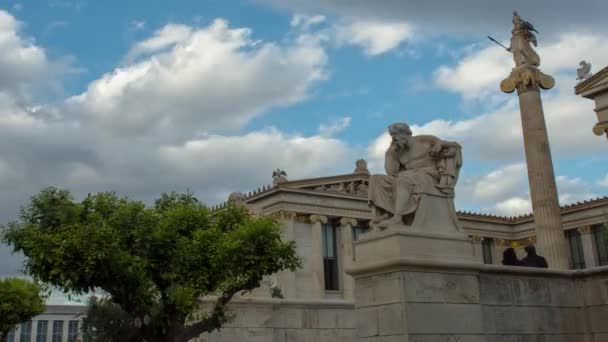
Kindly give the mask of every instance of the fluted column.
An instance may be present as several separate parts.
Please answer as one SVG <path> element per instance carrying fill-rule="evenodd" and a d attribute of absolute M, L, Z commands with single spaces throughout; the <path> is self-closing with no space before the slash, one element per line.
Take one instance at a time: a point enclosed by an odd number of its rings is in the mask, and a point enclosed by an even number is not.
<path fill-rule="evenodd" d="M 276 274 L 277 284 L 281 291 L 284 298 L 296 298 L 296 272 L 287 271 L 282 271 Z M 282 239 L 287 242 L 290 241 L 295 241 L 295 233 L 296 213 L 292 212 L 286 212 L 281 215 L 281 220 L 283 223 Z M 301 252 L 296 243 L 296 250 L 298 255 L 302 256 Z"/>
<path fill-rule="evenodd" d="M 532 65 L 523 65 L 515 68 L 509 77 L 501 83 L 501 89 L 505 92 L 510 93 L 517 89 L 519 100 L 529 184 L 538 246 L 538 252 L 546 258 L 550 268 L 569 269 L 569 251 L 563 230 L 551 154 L 540 93 L 540 88 L 549 89 L 555 85 L 552 77 L 543 73 L 536 67 Z"/>
<path fill-rule="evenodd" d="M 597 259 L 597 255 L 596 248 L 593 238 L 591 226 L 584 226 L 584 227 L 577 228 L 581 235 L 581 239 L 584 256 L 585 264 L 586 268 L 590 268 L 595 267 L 600 265 Z"/>
<path fill-rule="evenodd" d="M 323 298 L 325 295 L 325 288 L 323 262 L 323 247 L 322 224 L 326 224 L 328 220 L 326 216 L 318 215 L 311 215 L 310 220 L 312 225 L 311 234 L 311 244 L 312 242 L 310 259 L 312 279 L 312 292 L 314 298 Z"/>
<path fill-rule="evenodd" d="M 341 267 L 340 272 L 342 276 L 342 290 L 344 299 L 354 299 L 354 280 L 351 275 L 346 274 L 344 270 L 352 267 L 353 261 L 353 242 L 352 238 L 353 234 L 352 229 L 357 226 L 357 220 L 355 219 L 342 217 L 340 220 L 340 234 L 339 238 Z"/>
<path fill-rule="evenodd" d="M 484 261 L 483 253 L 482 242 L 484 238 L 480 236 L 470 236 L 469 238 L 473 244 L 474 248 L 475 257 L 479 262 L 483 263 Z"/>

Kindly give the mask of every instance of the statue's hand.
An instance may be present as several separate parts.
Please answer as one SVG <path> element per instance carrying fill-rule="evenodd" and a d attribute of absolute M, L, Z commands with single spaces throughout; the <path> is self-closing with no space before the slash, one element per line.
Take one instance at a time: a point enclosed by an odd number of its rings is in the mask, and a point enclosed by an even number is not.
<path fill-rule="evenodd" d="M 430 156 L 435 157 L 439 157 L 443 149 L 443 147 L 441 144 L 437 144 L 432 147 L 430 152 L 429 153 Z"/>

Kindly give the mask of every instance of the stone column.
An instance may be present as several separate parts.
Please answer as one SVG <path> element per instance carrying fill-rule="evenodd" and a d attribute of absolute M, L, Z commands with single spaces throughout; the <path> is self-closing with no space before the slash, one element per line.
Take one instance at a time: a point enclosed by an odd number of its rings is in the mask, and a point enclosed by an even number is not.
<path fill-rule="evenodd" d="M 586 268 L 590 268 L 599 266 L 599 263 L 597 259 L 597 255 L 596 248 L 593 238 L 591 226 L 584 226 L 584 227 L 577 228 L 581 235 L 581 239 L 584 255 L 585 264 Z"/>
<path fill-rule="evenodd" d="M 310 257 L 312 280 L 312 292 L 314 298 L 324 298 L 325 294 L 324 267 L 323 269 L 323 247 L 322 224 L 326 224 L 328 220 L 326 216 L 318 215 L 311 215 L 310 217 L 311 225 L 311 244 L 312 244 Z"/>
<path fill-rule="evenodd" d="M 340 220 L 340 237 L 339 235 L 340 250 L 342 285 L 343 299 L 353 299 L 354 295 L 354 279 L 344 271 L 347 269 L 351 269 L 353 262 L 353 250 L 352 229 L 357 226 L 357 220 L 355 219 L 342 217 Z"/>
<path fill-rule="evenodd" d="M 554 81 L 552 77 L 543 74 L 536 66 L 525 64 L 514 68 L 511 75 L 501 83 L 501 89 L 505 92 L 509 93 L 517 89 L 519 100 L 523 132 L 523 136 L 533 213 L 538 244 L 538 252 L 546 258 L 550 268 L 569 269 L 569 251 L 563 231 L 555 179 L 550 149 L 540 93 L 540 88 L 549 89 L 553 87 Z"/>
<path fill-rule="evenodd" d="M 280 289 L 284 298 L 296 298 L 296 273 L 288 270 L 286 271 L 282 271 L 277 274 L 276 275 L 277 282 Z M 282 239 L 285 241 L 295 241 L 295 226 L 297 214 L 293 212 L 286 212 L 281 215 L 281 220 L 283 223 L 283 230 Z M 298 248 L 296 244 L 296 250 Z"/>
<path fill-rule="evenodd" d="M 480 236 L 470 236 L 470 240 L 472 241 L 476 260 L 481 263 L 484 263 L 483 250 L 482 246 L 482 242 L 484 238 Z"/>

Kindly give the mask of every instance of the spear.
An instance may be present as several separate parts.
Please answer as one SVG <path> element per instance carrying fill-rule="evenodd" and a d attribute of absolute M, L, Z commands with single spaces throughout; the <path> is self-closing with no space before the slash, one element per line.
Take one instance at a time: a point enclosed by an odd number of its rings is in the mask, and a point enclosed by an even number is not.
<path fill-rule="evenodd" d="M 509 51 L 509 49 L 499 42 L 490 36 L 487 36 L 491 41 L 497 44 L 502 47 L 506 50 Z"/>

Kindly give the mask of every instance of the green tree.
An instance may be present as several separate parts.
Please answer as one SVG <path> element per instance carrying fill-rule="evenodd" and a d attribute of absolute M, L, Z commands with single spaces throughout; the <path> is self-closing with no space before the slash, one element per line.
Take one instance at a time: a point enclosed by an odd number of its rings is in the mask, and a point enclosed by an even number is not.
<path fill-rule="evenodd" d="M 230 318 L 225 307 L 235 294 L 250 291 L 258 286 L 263 277 L 285 269 L 295 270 L 301 263 L 295 252 L 295 242 L 283 242 L 280 237 L 281 226 L 271 218 L 253 218 L 242 208 L 234 206 L 211 212 L 191 194 L 164 194 L 151 206 L 110 193 L 89 194 L 82 202 L 76 202 L 68 191 L 48 187 L 35 196 L 22 210 L 20 220 L 8 223 L 3 229 L 4 240 L 26 256 L 26 270 L 36 279 L 79 295 L 100 288 L 132 319 L 126 341 L 187 341 L 203 333 L 217 330 Z M 206 296 L 214 298 L 213 306 L 201 312 L 200 298 Z"/>
<path fill-rule="evenodd" d="M 135 340 L 134 336 L 128 336 L 134 332 L 131 323 L 135 321 L 131 316 L 109 298 L 98 298 L 91 296 L 88 305 L 84 318 L 83 316 L 82 334 L 85 341 L 106 342 L 121 342 L 127 340 Z"/>
<path fill-rule="evenodd" d="M 33 317 L 44 312 L 45 306 L 41 288 L 36 284 L 24 279 L 15 278 L 0 279 L 0 341 L 4 341 L 9 331 L 13 329 L 17 324 L 27 321 Z"/>

